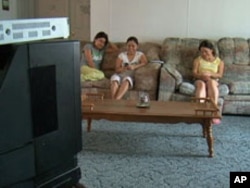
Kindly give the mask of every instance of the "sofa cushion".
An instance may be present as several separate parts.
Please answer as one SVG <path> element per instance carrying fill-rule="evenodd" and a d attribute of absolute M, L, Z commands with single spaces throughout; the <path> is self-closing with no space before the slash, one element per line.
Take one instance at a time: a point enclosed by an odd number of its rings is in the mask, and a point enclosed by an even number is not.
<path fill-rule="evenodd" d="M 81 82 L 81 87 L 88 88 L 94 88 L 92 87 L 97 88 L 110 88 L 110 80 L 108 78 L 104 78 L 104 79 L 96 81 L 85 81 Z"/>
<path fill-rule="evenodd" d="M 179 92 L 182 94 L 193 96 L 195 95 L 195 88 L 194 84 L 188 82 L 185 82 L 181 83 L 179 88 Z M 225 96 L 229 94 L 229 89 L 227 85 L 225 84 L 220 84 L 219 87 L 219 96 L 221 97 Z"/>
<path fill-rule="evenodd" d="M 223 113 L 228 114 L 236 114 L 245 115 L 249 115 L 250 109 L 250 95 L 229 95 L 225 97 L 224 104 Z"/>
<path fill-rule="evenodd" d="M 230 83 L 230 93 L 233 94 L 250 94 L 250 82 L 246 82 L 238 81 L 239 82 L 234 82 Z"/>

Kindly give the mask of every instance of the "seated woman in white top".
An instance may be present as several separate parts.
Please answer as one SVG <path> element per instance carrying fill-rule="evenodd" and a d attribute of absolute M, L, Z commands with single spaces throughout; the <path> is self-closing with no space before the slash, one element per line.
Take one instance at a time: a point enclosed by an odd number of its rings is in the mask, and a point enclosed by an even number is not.
<path fill-rule="evenodd" d="M 139 43 L 137 38 L 132 36 L 128 38 L 126 43 L 127 51 L 120 53 L 116 61 L 116 69 L 115 67 L 116 73 L 111 78 L 111 97 L 114 99 L 121 99 L 130 87 L 133 87 L 134 76 L 135 70 L 147 64 L 147 59 L 143 52 L 137 51 Z"/>

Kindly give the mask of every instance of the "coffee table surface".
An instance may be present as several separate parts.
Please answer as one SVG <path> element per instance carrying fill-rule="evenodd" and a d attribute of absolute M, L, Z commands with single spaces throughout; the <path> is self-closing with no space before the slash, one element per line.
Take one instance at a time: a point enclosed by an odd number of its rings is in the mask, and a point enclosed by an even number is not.
<path fill-rule="evenodd" d="M 201 103 L 191 102 L 169 101 L 165 102 L 161 101 L 150 101 L 150 107 L 137 107 L 138 102 L 133 100 L 121 100 L 103 99 L 105 100 L 87 101 L 83 102 L 83 104 L 89 103 L 93 103 L 93 107 L 92 111 L 85 108 L 83 109 L 83 113 L 88 113 L 84 115 L 86 115 L 90 113 L 93 114 L 101 113 L 106 115 L 110 114 L 123 115 L 150 116 L 154 116 L 161 117 L 159 116 L 182 117 L 191 117 L 195 118 L 197 117 L 202 118 L 200 117 L 209 118 L 221 118 L 221 117 L 213 103 Z"/>

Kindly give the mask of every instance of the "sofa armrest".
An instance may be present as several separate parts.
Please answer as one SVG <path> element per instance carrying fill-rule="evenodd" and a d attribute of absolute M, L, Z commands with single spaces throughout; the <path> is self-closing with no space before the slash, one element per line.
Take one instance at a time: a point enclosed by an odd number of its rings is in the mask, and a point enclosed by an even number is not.
<path fill-rule="evenodd" d="M 174 77 L 163 67 L 162 66 L 160 73 L 159 85 L 158 96 L 158 101 L 167 101 L 171 100 L 171 97 L 172 95 L 175 91 L 176 85 L 176 81 Z"/>
<path fill-rule="evenodd" d="M 161 64 L 157 63 L 148 63 L 148 64 L 136 70 L 135 74 L 135 78 L 134 89 L 140 91 L 153 91 L 157 92 L 159 75 L 161 66 Z"/>

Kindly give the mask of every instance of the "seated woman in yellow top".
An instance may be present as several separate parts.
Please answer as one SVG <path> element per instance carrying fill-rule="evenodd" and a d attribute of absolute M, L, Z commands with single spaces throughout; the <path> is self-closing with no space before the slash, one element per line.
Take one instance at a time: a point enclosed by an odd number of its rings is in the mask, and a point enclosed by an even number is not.
<path fill-rule="evenodd" d="M 219 92 L 218 87 L 219 83 L 219 79 L 223 76 L 224 68 L 224 62 L 218 57 L 216 55 L 215 49 L 213 45 L 210 41 L 205 40 L 201 42 L 199 46 L 200 56 L 198 57 L 194 60 L 193 69 L 193 75 L 196 80 L 195 83 L 196 90 L 194 95 L 198 98 L 204 98 L 208 97 L 214 100 L 215 104 L 218 104 Z M 221 120 L 217 119 L 214 119 L 213 122 L 215 124 L 219 124 Z"/>

